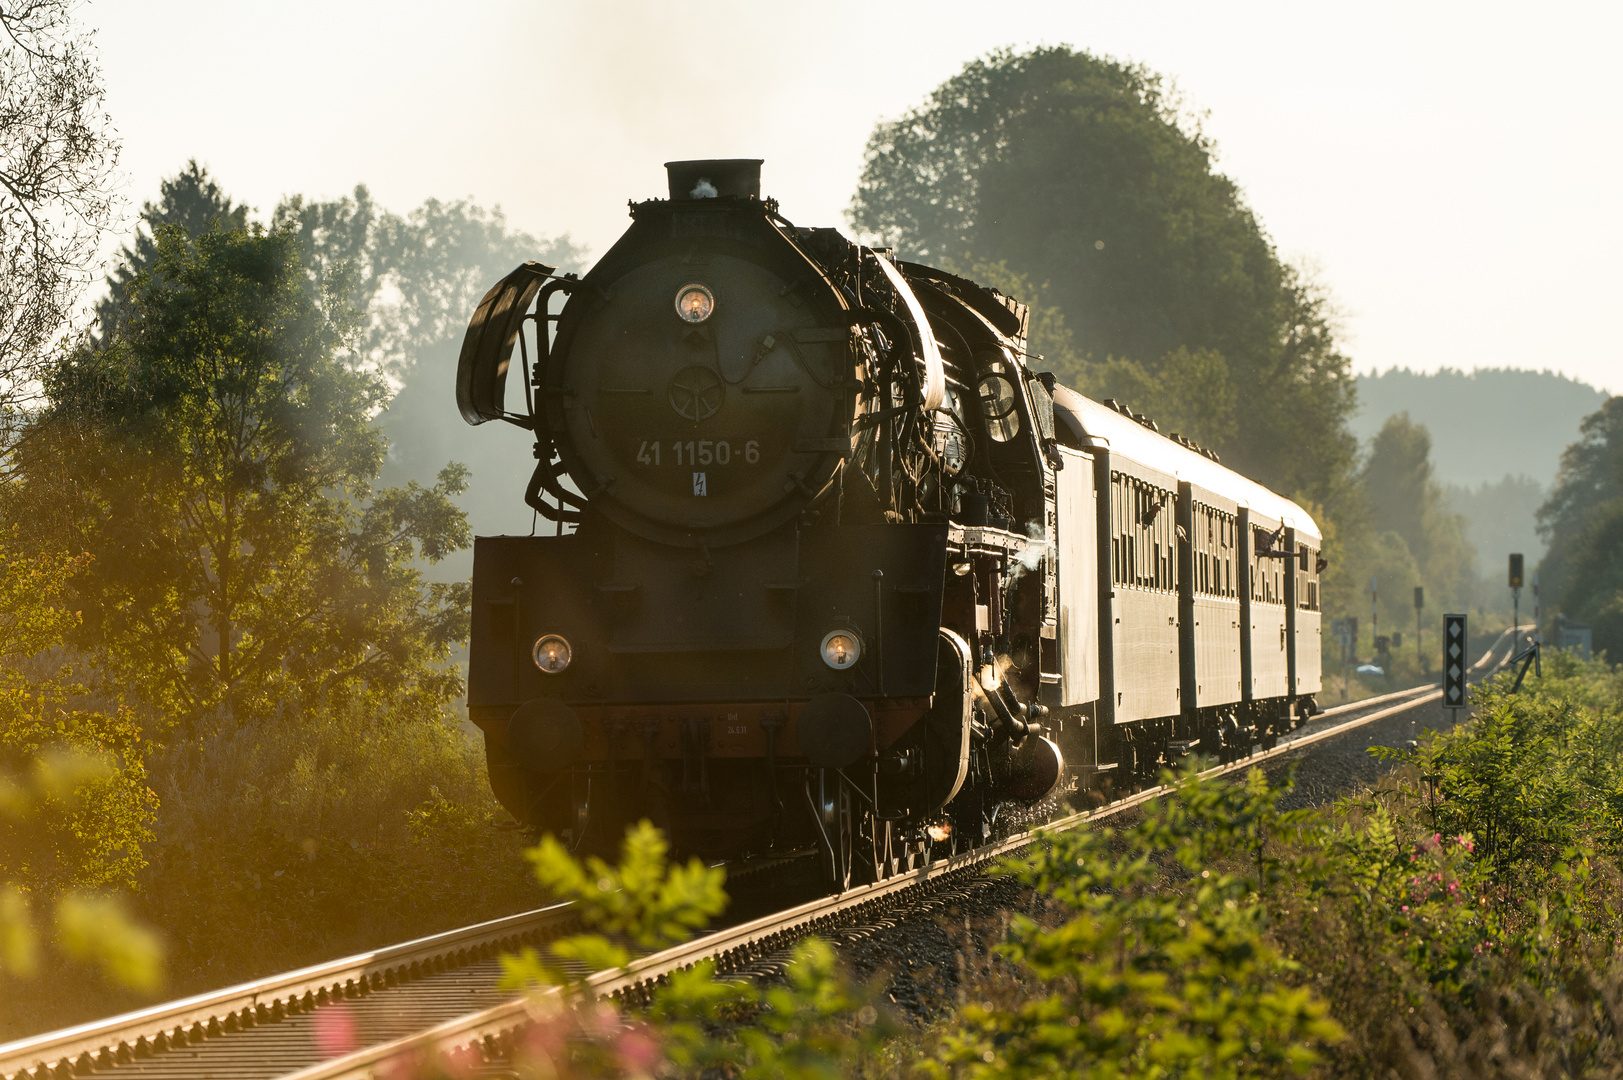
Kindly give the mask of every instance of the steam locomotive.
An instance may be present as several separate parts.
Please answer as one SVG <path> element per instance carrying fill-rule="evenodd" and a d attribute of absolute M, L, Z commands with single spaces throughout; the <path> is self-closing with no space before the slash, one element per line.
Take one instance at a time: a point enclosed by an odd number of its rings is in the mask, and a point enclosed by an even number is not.
<path fill-rule="evenodd" d="M 536 463 L 523 498 L 549 524 L 536 535 L 476 539 L 467 708 L 485 736 L 492 787 L 516 818 L 586 851 L 613 848 L 628 821 L 650 817 L 680 851 L 727 858 L 818 850 L 830 887 L 883 878 L 995 839 L 1021 821 L 1126 793 L 1191 751 L 1231 759 L 1311 716 L 1320 685 L 1319 530 L 1305 511 L 1119 403 L 1091 401 L 1031 367 L 1025 306 L 987 286 L 850 241 L 835 229 L 795 227 L 761 191 L 759 159 L 669 162 L 669 197 L 631 204 L 632 226 L 584 277 L 528 262 L 491 288 L 472 317 L 460 357 L 455 395 L 467 423 L 510 422 L 534 433 Z M 520 387 L 508 386 L 516 350 Z"/>

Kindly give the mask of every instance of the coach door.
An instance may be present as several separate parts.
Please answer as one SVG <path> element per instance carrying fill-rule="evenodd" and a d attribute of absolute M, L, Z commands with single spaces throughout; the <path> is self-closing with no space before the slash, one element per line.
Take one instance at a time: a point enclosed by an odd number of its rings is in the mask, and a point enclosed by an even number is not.
<path fill-rule="evenodd" d="M 1097 496 L 1091 459 L 1085 454 L 1061 446 L 1059 452 L 1064 466 L 1056 476 L 1057 539 L 1059 566 L 1059 640 L 1061 655 L 1061 704 L 1070 707 L 1099 699 L 1099 622 L 1097 544 Z"/>

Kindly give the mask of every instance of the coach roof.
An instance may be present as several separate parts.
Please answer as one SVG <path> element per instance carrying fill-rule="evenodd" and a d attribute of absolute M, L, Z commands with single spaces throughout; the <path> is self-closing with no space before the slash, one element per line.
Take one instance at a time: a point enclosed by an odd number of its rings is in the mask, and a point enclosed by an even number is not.
<path fill-rule="evenodd" d="M 1107 445 L 1110 452 L 1223 495 L 1260 514 L 1295 528 L 1299 533 L 1319 539 L 1322 535 L 1310 515 L 1293 501 L 1122 414 L 1068 388 L 1056 385 L 1053 396 L 1060 430 L 1069 429 L 1084 440 L 1097 438 Z M 1088 448 L 1085 440 L 1080 448 Z"/>

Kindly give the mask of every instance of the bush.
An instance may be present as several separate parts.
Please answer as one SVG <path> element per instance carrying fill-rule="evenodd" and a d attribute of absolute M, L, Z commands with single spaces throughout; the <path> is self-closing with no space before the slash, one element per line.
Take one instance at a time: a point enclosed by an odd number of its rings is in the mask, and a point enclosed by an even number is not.
<path fill-rule="evenodd" d="M 148 840 L 157 799 L 147 785 L 146 760 L 150 750 L 128 711 L 116 705 L 95 709 L 63 656 L 62 642 L 80 618 L 62 604 L 69 578 L 87 562 L 83 557 L 21 552 L 12 531 L 0 533 L 0 977 L 4 988 L 28 993 L 17 980 L 31 980 L 42 967 L 41 935 L 33 910 L 42 907 L 52 912 L 54 957 L 97 965 L 114 984 L 147 992 L 162 982 L 162 950 L 152 932 L 130 922 L 122 904 L 103 890 L 130 887 L 146 864 L 141 845 Z"/>
<path fill-rule="evenodd" d="M 154 761 L 154 777 L 164 804 L 142 904 L 176 930 L 176 972 L 198 986 L 288 967 L 536 906 L 543 896 L 522 870 L 519 833 L 496 828 L 503 818 L 485 780 L 482 751 L 448 713 L 385 698 L 361 696 L 327 700 L 309 711 L 225 729 L 211 738 L 172 746 Z"/>
<path fill-rule="evenodd" d="M 1400 766 L 1386 783 L 1339 806 L 1302 857 L 1312 863 L 1282 905 L 1276 935 L 1314 977 L 1352 1037 L 1329 1075 L 1577 1075 L 1623 1067 L 1623 1044 L 1618 1031 L 1623 980 L 1617 967 L 1623 880 L 1618 861 L 1620 792 L 1623 788 L 1623 675 L 1559 652 L 1546 659 L 1544 679 L 1530 678 L 1516 695 L 1506 675 L 1475 693 L 1473 718 L 1451 731 L 1428 736 L 1416 750 L 1383 752 Z"/>
<path fill-rule="evenodd" d="M 223 726 L 215 736 L 163 746 L 150 760 L 150 781 L 162 803 L 131 900 L 133 911 L 168 937 L 169 993 L 192 993 L 535 907 L 547 900 L 522 866 L 523 837 L 489 793 L 481 748 L 446 709 L 429 708 L 416 699 L 357 697 L 325 700 L 317 707 L 259 722 Z M 113 1013 L 140 1003 L 129 994 L 71 982 L 17 986 L 0 1005 L 0 1037 L 11 1037 Z"/>

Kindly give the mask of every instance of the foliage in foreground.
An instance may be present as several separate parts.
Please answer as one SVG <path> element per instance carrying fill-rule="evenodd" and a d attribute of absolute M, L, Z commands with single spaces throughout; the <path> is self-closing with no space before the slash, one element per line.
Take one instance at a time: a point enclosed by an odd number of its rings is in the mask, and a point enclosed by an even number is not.
<path fill-rule="evenodd" d="M 110 894 L 76 890 L 54 896 L 49 924 L 52 932 L 43 934 L 31 902 L 34 891 L 19 883 L 0 879 L 0 974 L 27 981 L 42 975 L 46 940 L 59 957 L 97 968 L 108 982 L 142 992 L 156 990 L 164 981 L 163 948 L 156 934 L 130 917 L 124 902 Z M 115 779 L 117 772 L 103 762 L 66 753 L 37 760 L 31 775 L 21 780 L 0 775 L 0 828 L 9 833 L 31 830 L 56 807 L 84 800 L 86 792 Z"/>
<path fill-rule="evenodd" d="M 1274 788 L 1255 770 L 1240 784 L 1172 776 L 1179 789 L 1120 832 L 1101 829 L 1054 834 L 1001 869 L 1043 898 L 1045 911 L 1009 919 L 986 976 L 959 984 L 959 1008 L 920 1033 L 886 1011 L 880 986 L 857 985 L 820 940 L 802 942 L 782 981 L 761 986 L 717 978 L 708 964 L 674 977 L 645 1013 L 627 1014 L 592 1000 L 588 984 L 557 965 L 565 958 L 599 969 L 625 965 L 633 943 L 650 948 L 681 938 L 721 906 L 720 875 L 696 864 L 668 869 L 664 844 L 646 823 L 628 834 L 620 868 L 578 863 L 554 842 L 530 852 L 539 878 L 582 907 L 589 932 L 552 950 L 507 961 L 513 983 L 555 987 L 516 1062 L 524 1075 L 748 1077 L 877 1076 L 1086 1078 L 1596 1075 L 1623 1065 L 1623 973 L 1616 967 L 1623 893 L 1616 855 L 1623 818 L 1623 675 L 1558 654 L 1520 695 L 1501 683 L 1478 693 L 1476 718 L 1409 751 L 1386 751 L 1401 767 L 1389 780 L 1328 810 L 1282 810 L 1289 787 Z"/>
<path fill-rule="evenodd" d="M 884 1039 L 897 1030 L 879 1006 L 877 987 L 859 987 L 842 971 L 830 945 L 812 937 L 794 947 L 782 985 L 764 986 L 745 980 L 718 978 L 710 960 L 673 974 L 644 1017 L 624 1015 L 609 1004 L 594 1002 L 590 982 L 559 963 L 567 960 L 592 972 L 623 968 L 632 960 L 631 946 L 649 950 L 681 942 L 725 908 L 724 872 L 692 859 L 685 865 L 667 865 L 668 844 L 647 820 L 627 829 L 618 868 L 593 857 L 582 864 L 551 836 L 527 853 L 538 879 L 552 895 L 573 900 L 588 931 L 553 942 L 545 958 L 531 949 L 503 960 L 508 988 L 533 988 L 537 1021 L 515 1055 L 522 1075 L 556 1077 L 643 1076 L 656 1070 L 660 1076 L 832 1077 L 867 1073 Z"/>
<path fill-rule="evenodd" d="M 630 1018 L 592 1000 L 588 984 L 566 975 L 555 961 L 572 960 L 598 971 L 629 962 L 628 941 L 651 948 L 680 938 L 720 908 L 720 875 L 697 864 L 665 869 L 665 844 L 647 822 L 628 832 L 620 870 L 578 862 L 551 840 L 530 853 L 539 877 L 557 895 L 573 898 L 592 932 L 554 944 L 551 961 L 531 952 L 506 960 L 510 983 L 562 988 L 546 1005 L 520 1064 L 535 1075 L 639 1075 L 657 1061 L 663 1076 L 813 1077 L 911 1072 L 929 1076 L 1272 1076 L 1303 1072 L 1317 1060 L 1314 1047 L 1341 1034 L 1311 990 L 1292 984 L 1297 968 L 1265 940 L 1267 921 L 1258 883 L 1278 881 L 1280 866 L 1261 852 L 1272 832 L 1296 827 L 1258 773 L 1247 787 L 1228 787 L 1185 777 L 1182 797 L 1127 834 L 1124 852 L 1111 832 L 1061 833 L 1004 870 L 1047 895 L 1064 916 L 1047 923 L 1017 917 L 998 952 L 1029 979 L 1031 994 L 1009 1008 L 970 1003 L 928 1055 L 905 1063 L 894 1041 L 901 1027 L 884 1007 L 879 985 L 862 987 L 841 971 L 830 945 L 812 938 L 797 946 L 781 983 L 765 985 L 717 978 L 709 962 L 674 976 L 644 1017 Z M 1193 884 L 1182 895 L 1162 893 L 1150 851 L 1171 848 Z M 1214 874 L 1207 866 L 1238 855 L 1242 872 Z"/>
<path fill-rule="evenodd" d="M 133 922 L 109 889 L 130 887 L 145 864 L 140 844 L 150 839 L 156 800 L 146 781 L 146 760 L 150 751 L 124 709 L 85 707 L 74 670 L 56 654 L 78 617 L 59 604 L 68 579 L 85 560 L 47 555 L 30 558 L 17 550 L 12 532 L 0 533 L 0 974 L 28 980 L 40 974 L 47 943 L 68 959 L 98 966 L 113 983 L 150 991 L 162 982 L 162 951 L 154 934 Z M 44 932 L 34 910 L 49 909 L 51 932 Z"/>
<path fill-rule="evenodd" d="M 1300 969 L 1266 938 L 1270 915 L 1261 897 L 1281 883 L 1282 866 L 1266 853 L 1269 840 L 1300 831 L 1306 815 L 1278 812 L 1278 796 L 1255 770 L 1243 786 L 1202 781 L 1191 771 L 1180 780 L 1180 796 L 1160 803 L 1120 839 L 1110 830 L 1076 830 L 1046 837 L 1033 854 L 1002 869 L 1049 898 L 1055 917 L 1050 923 L 1017 916 L 998 951 L 1031 979 L 1026 999 L 1003 1007 L 970 1004 L 941 1043 L 939 1061 L 926 1071 L 938 1076 L 1029 1077 L 1275 1076 L 1306 1072 L 1318 1059 L 1317 1047 L 1342 1035 L 1314 993 L 1295 983 Z M 1184 880 L 1169 888 L 1167 873 Z"/>

